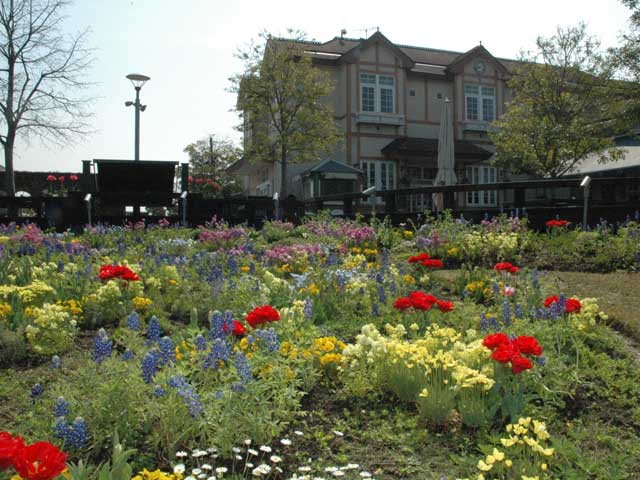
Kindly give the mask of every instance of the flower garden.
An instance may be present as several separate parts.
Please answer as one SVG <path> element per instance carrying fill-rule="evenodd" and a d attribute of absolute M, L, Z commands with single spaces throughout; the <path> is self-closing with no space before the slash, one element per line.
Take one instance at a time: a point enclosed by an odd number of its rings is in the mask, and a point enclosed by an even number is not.
<path fill-rule="evenodd" d="M 445 216 L 422 225 L 336 220 L 319 214 L 300 225 L 271 221 L 258 231 L 216 220 L 196 229 L 175 228 L 167 223 L 87 228 L 82 235 L 44 233 L 35 227 L 0 227 L 0 479 L 144 480 L 245 479 L 535 479 L 640 479 L 640 356 L 634 342 L 614 329 L 616 322 L 602 307 L 603 290 L 581 297 L 554 282 L 553 271 L 626 272 L 629 288 L 638 288 L 640 265 L 640 224 L 637 219 L 584 232 L 559 219 L 550 220 L 546 232 L 535 233 L 523 219 L 505 216 L 475 224 Z"/>

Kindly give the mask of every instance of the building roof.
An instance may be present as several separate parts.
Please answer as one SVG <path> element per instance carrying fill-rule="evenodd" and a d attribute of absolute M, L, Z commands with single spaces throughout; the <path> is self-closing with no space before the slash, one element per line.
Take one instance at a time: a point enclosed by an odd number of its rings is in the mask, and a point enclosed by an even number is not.
<path fill-rule="evenodd" d="M 362 174 L 361 170 L 348 165 L 337 161 L 332 159 L 326 159 L 308 170 L 308 173 L 343 173 Z"/>
<path fill-rule="evenodd" d="M 388 155 L 398 154 L 399 155 L 415 155 L 426 156 L 437 155 L 438 147 L 438 139 L 407 137 L 403 137 L 395 139 L 382 149 L 383 154 Z M 492 152 L 468 140 L 455 140 L 454 147 L 455 157 L 461 159 L 470 159 L 485 160 L 491 157 Z"/>
<path fill-rule="evenodd" d="M 640 141 L 636 138 L 628 136 L 623 136 L 616 139 L 616 145 L 621 148 L 623 152 L 623 156 L 620 160 L 601 163 L 600 156 L 596 154 L 592 154 L 588 156 L 571 172 L 566 175 L 573 175 L 588 174 L 600 172 L 609 172 L 615 170 L 620 170 L 630 168 L 636 168 L 640 167 Z"/>
<path fill-rule="evenodd" d="M 358 39 L 342 37 L 336 37 L 326 42 L 304 41 L 281 38 L 272 40 L 279 41 L 294 42 L 304 45 L 305 50 L 318 60 L 331 61 L 338 61 L 345 55 L 373 40 L 380 39 L 390 44 L 414 63 L 411 71 L 418 73 L 424 73 L 443 76 L 447 74 L 447 68 L 462 57 L 479 52 L 489 54 L 481 44 L 466 52 L 459 52 L 432 48 L 412 46 L 392 43 L 381 32 L 376 32 L 367 39 L 362 38 Z M 490 56 L 508 71 L 520 63 L 518 60 Z"/>

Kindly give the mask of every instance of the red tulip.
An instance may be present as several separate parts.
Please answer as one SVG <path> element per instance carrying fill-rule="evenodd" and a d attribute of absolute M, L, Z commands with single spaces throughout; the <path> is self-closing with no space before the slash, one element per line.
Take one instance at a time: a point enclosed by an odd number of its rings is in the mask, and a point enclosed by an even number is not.
<path fill-rule="evenodd" d="M 8 432 L 0 432 L 0 470 L 9 468 L 13 463 L 16 452 L 25 446 L 24 440 L 18 436 L 13 437 Z"/>
<path fill-rule="evenodd" d="M 78 176 L 76 175 L 70 175 L 70 178 L 69 176 L 70 181 L 74 182 L 78 181 Z"/>
<path fill-rule="evenodd" d="M 438 300 L 437 301 L 437 306 L 439 310 L 443 313 L 451 312 L 454 308 L 454 303 L 450 301 Z"/>
<path fill-rule="evenodd" d="M 58 178 L 58 182 L 59 180 L 62 184 L 64 182 L 65 178 L 64 176 L 59 176 Z"/>
<path fill-rule="evenodd" d="M 255 329 L 259 325 L 268 322 L 280 321 L 280 316 L 277 310 L 269 305 L 265 305 L 263 306 L 257 307 L 247 314 L 246 321 L 251 327 Z"/>
<path fill-rule="evenodd" d="M 14 459 L 14 467 L 20 476 L 26 480 L 52 480 L 60 474 L 66 467 L 67 454 L 61 451 L 53 445 L 47 442 L 37 442 L 19 450 Z"/>
<path fill-rule="evenodd" d="M 53 182 L 57 181 L 57 179 L 53 174 L 52 176 L 51 174 L 47 176 L 47 181 L 49 182 Z"/>

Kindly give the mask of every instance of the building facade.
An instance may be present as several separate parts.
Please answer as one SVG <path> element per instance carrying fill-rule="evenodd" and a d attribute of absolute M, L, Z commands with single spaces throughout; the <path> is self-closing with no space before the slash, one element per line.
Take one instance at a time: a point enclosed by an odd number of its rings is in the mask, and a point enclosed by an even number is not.
<path fill-rule="evenodd" d="M 361 172 L 360 178 L 352 183 L 342 182 L 363 189 L 375 186 L 377 191 L 432 185 L 437 172 L 438 139 L 443 102 L 448 99 L 452 109 L 456 173 L 459 183 L 492 183 L 499 180 L 498 171 L 488 163 L 494 151 L 488 135 L 491 122 L 501 115 L 511 97 L 506 81 L 509 70 L 515 61 L 495 58 L 481 44 L 465 53 L 392 44 L 382 33 L 377 32 L 366 39 L 353 39 L 337 37 L 327 42 L 299 42 L 305 53 L 312 57 L 315 66 L 329 74 L 335 86 L 332 95 L 324 100 L 331 104 L 336 122 L 344 137 L 341 148 L 330 156 L 310 165 L 299 166 L 289 175 L 290 190 L 300 199 L 321 195 L 322 191 L 304 186 L 301 182 L 313 175 L 313 168 L 322 162 L 331 160 Z M 245 192 L 249 194 L 273 194 L 282 180 L 278 178 L 279 164 L 256 165 L 240 161 L 229 170 L 244 178 Z M 497 192 L 472 192 L 457 201 L 460 206 L 495 207 L 499 201 Z M 431 199 L 426 195 L 415 195 L 408 199 L 410 210 L 419 211 L 430 207 Z M 286 39 L 275 39 L 270 41 L 291 42 Z"/>

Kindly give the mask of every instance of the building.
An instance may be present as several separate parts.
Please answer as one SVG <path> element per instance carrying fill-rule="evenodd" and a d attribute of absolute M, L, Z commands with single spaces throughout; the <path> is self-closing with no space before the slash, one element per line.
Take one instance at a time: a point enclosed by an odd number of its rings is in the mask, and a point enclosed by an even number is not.
<path fill-rule="evenodd" d="M 456 172 L 460 183 L 491 183 L 499 180 L 498 172 L 488 162 L 494 151 L 488 135 L 490 123 L 503 113 L 511 94 L 505 83 L 509 70 L 517 62 L 494 57 L 482 44 L 466 52 L 456 52 L 394 44 L 381 33 L 377 32 L 366 39 L 336 38 L 324 43 L 308 41 L 299 42 L 318 68 L 329 73 L 335 85 L 334 93 L 326 100 L 331 103 L 336 121 L 344 135 L 343 147 L 329 157 L 307 165 L 289 165 L 289 191 L 299 198 L 306 199 L 326 193 L 340 191 L 350 185 L 364 189 L 375 186 L 378 191 L 432 185 L 437 171 L 438 136 L 443 102 L 449 98 L 452 107 Z M 279 166 L 270 163 L 250 164 L 243 160 L 230 167 L 229 172 L 242 177 L 246 194 L 272 195 L 280 186 Z M 499 199 L 496 192 L 471 192 L 457 201 L 460 206 L 484 208 L 498 205 Z M 416 195 L 408 199 L 408 210 L 419 211 L 430 206 L 431 198 L 427 195 Z M 323 183 L 310 182 L 309 177 L 325 176 L 324 188 L 317 188 Z M 340 183 L 326 181 L 337 175 Z M 286 39 L 274 39 L 269 41 L 290 42 Z"/>

